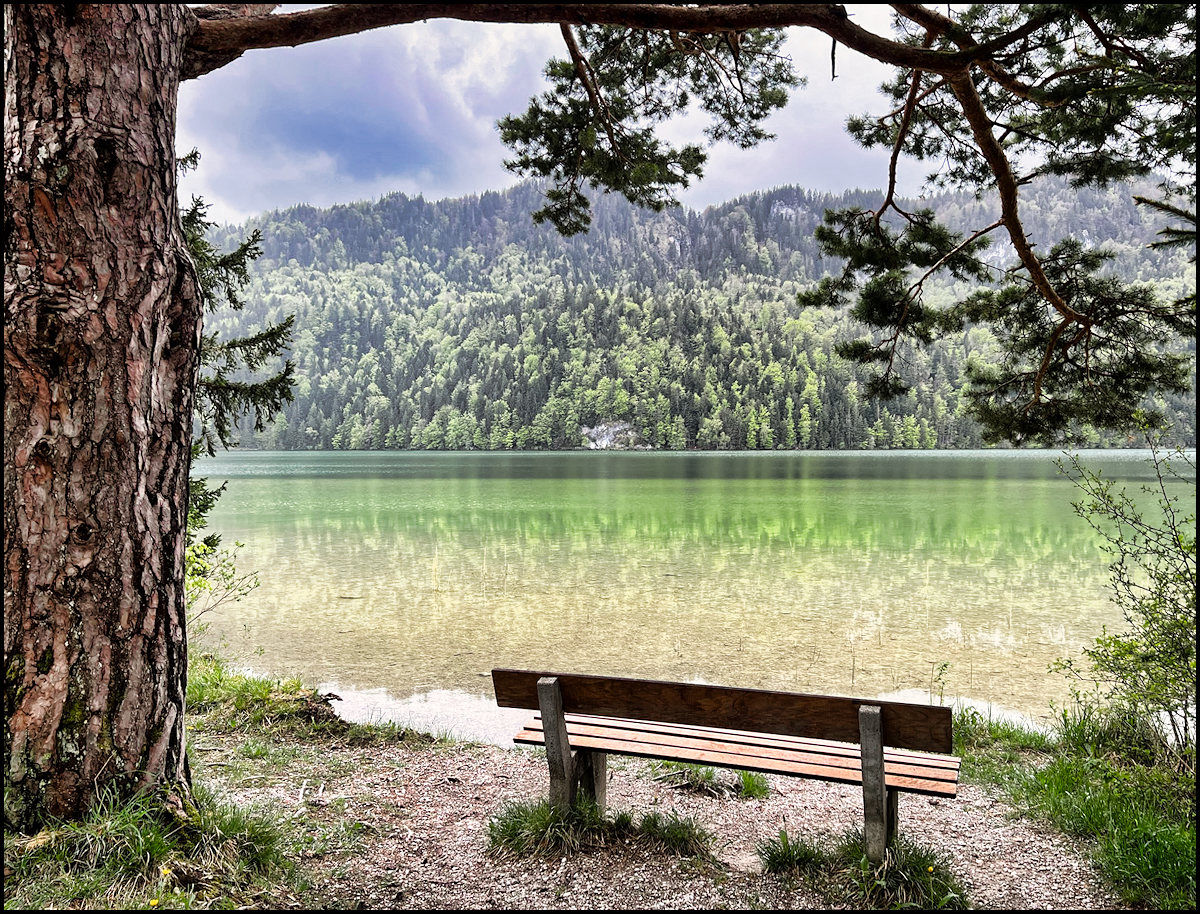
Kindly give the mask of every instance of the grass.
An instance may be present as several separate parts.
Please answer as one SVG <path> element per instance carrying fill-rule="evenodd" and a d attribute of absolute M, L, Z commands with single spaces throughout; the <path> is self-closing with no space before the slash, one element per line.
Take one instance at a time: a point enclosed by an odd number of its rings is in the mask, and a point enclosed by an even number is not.
<path fill-rule="evenodd" d="M 718 782 L 716 771 L 713 767 L 694 764 L 661 760 L 654 760 L 649 763 L 652 777 L 656 780 L 687 791 L 719 796 L 726 792 Z"/>
<path fill-rule="evenodd" d="M 954 752 L 962 758 L 960 778 L 965 781 L 978 783 L 1003 784 L 1043 754 L 1053 751 L 1057 741 L 1051 733 L 1002 718 L 985 717 L 973 708 L 960 708 L 955 711 L 953 723 Z"/>
<path fill-rule="evenodd" d="M 735 791 L 738 796 L 745 799 L 762 799 L 767 797 L 771 791 L 766 777 L 760 773 L 742 770 L 736 770 L 735 774 L 737 779 L 735 785 Z"/>
<path fill-rule="evenodd" d="M 983 718 L 975 712 L 958 712 L 955 719 L 956 750 L 962 754 L 964 778 L 1001 787 L 1015 806 L 1048 821 L 1067 834 L 1090 840 L 1094 861 L 1124 903 L 1158 909 L 1192 909 L 1196 902 L 1196 805 L 1194 765 L 1168 765 L 1144 726 L 1120 711 L 1105 712 L 1087 705 L 1061 711 L 1051 734 Z"/>
<path fill-rule="evenodd" d="M 650 763 L 652 775 L 655 779 L 681 789 L 718 797 L 732 794 L 744 799 L 761 799 L 769 795 L 770 789 L 766 777 L 753 771 L 734 770 L 735 779 L 731 785 L 721 781 L 713 767 L 695 764 L 662 760 L 655 760 Z"/>
<path fill-rule="evenodd" d="M 1011 786 L 1014 796 L 1031 812 L 1044 817 L 1069 834 L 1095 840 L 1095 861 L 1125 902 L 1160 909 L 1194 909 L 1196 897 L 1196 837 L 1194 817 L 1187 822 L 1186 805 L 1178 802 L 1178 789 L 1152 769 L 1123 765 L 1108 759 L 1071 755 L 1059 757 Z"/>
<path fill-rule="evenodd" d="M 303 881 L 287 856 L 289 841 L 285 827 L 263 813 L 220 801 L 199 785 L 182 813 L 169 811 L 159 794 L 147 793 L 122 802 L 103 794 L 83 822 L 58 822 L 30 837 L 4 834 L 5 909 L 40 909 L 82 905 L 115 908 L 155 908 L 236 907 L 266 900 L 279 902 L 303 888 Z"/>
<path fill-rule="evenodd" d="M 802 878 L 825 897 L 830 905 L 879 909 L 915 908 L 920 909 L 962 909 L 968 906 L 965 889 L 951 871 L 946 856 L 899 835 L 889 847 L 883 864 L 875 865 L 867 858 L 861 830 L 851 831 L 827 847 L 781 831 L 778 836 L 759 843 L 758 852 L 766 872 Z"/>
<path fill-rule="evenodd" d="M 782 828 L 778 836 L 759 843 L 757 850 L 765 872 L 779 874 L 797 873 L 811 877 L 817 875 L 824 865 L 825 854 L 819 846 L 802 838 L 793 838 Z"/>
<path fill-rule="evenodd" d="M 569 809 L 561 809 L 545 800 L 510 803 L 490 819 L 488 825 L 490 851 L 497 856 L 552 856 L 622 844 L 635 844 L 680 856 L 711 859 L 713 836 L 691 819 L 671 812 L 665 814 L 654 812 L 643 814 L 636 822 L 630 812 L 607 815 L 601 812 L 594 802 L 582 799 Z"/>
<path fill-rule="evenodd" d="M 32 836 L 4 832 L 5 910 L 81 907 L 162 909 L 295 906 L 308 883 L 294 861 L 352 849 L 364 840 L 371 826 L 339 816 L 327 824 L 318 816 L 285 817 L 219 800 L 205 785 L 218 781 L 233 785 L 259 771 L 284 772 L 301 759 L 325 755 L 332 766 L 336 758 L 326 748 L 398 743 L 424 749 L 446 741 L 391 723 L 364 725 L 338 719 L 326 697 L 295 679 L 270 679 L 236 673 L 215 654 L 195 652 L 190 659 L 187 694 L 189 741 L 194 779 L 192 796 L 173 812 L 153 791 L 119 802 L 114 794 L 101 795 L 83 822 L 55 822 Z M 202 750 L 209 735 L 228 746 L 216 761 Z"/>
<path fill-rule="evenodd" d="M 228 732 L 242 731 L 255 736 L 243 748 L 242 753 L 247 759 L 270 755 L 270 748 L 262 739 L 271 736 L 290 737 L 304 741 L 334 738 L 345 744 L 356 745 L 397 742 L 427 745 L 449 742 L 445 737 L 434 737 L 393 722 L 366 724 L 351 723 L 338 717 L 326 697 L 314 689 L 305 688 L 299 678 L 273 679 L 233 672 L 223 658 L 211 653 L 201 653 L 190 659 L 186 698 L 189 715 L 195 716 L 192 725 L 195 729 Z"/>

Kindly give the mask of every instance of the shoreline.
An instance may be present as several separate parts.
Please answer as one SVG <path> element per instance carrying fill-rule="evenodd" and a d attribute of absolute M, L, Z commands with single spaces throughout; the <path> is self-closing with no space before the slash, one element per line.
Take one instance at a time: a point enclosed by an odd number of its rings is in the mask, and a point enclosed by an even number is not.
<path fill-rule="evenodd" d="M 339 684 L 335 679 L 317 682 L 316 689 L 321 694 L 332 693 L 331 710 L 344 722 L 369 726 L 393 725 L 456 741 L 480 743 L 501 748 L 515 748 L 511 736 L 501 735 L 515 733 L 528 714 L 522 710 L 498 708 L 491 692 L 477 693 L 455 688 L 438 688 L 400 698 L 395 697 L 384 687 L 354 688 Z M 928 690 L 912 688 L 882 692 L 874 695 L 859 694 L 843 696 L 920 704 L 944 704 L 956 711 L 969 707 L 980 714 L 984 720 L 1021 727 L 1038 733 L 1049 734 L 1051 730 L 1046 721 L 1052 713 L 1052 708 L 1045 709 L 1041 718 L 1028 711 L 1012 708 L 986 699 L 960 696 L 948 696 L 936 702 Z M 244 664 L 234 664 L 230 670 L 254 678 L 272 678 L 270 671 Z M 690 681 L 702 684 L 719 684 L 696 678 Z"/>

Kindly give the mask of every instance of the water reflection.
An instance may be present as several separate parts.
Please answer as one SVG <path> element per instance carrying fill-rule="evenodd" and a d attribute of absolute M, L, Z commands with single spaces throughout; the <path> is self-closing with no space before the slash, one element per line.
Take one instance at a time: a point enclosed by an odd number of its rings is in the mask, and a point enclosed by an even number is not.
<path fill-rule="evenodd" d="M 221 611 L 213 626 L 236 654 L 263 649 L 257 665 L 356 690 L 384 689 L 392 700 L 449 690 L 491 702 L 489 671 L 494 666 L 536 667 L 809 691 L 871 694 L 930 686 L 935 664 L 950 661 L 945 691 L 1040 714 L 1067 693 L 1065 681 L 1047 674 L 1047 665 L 1120 621 L 1105 592 L 1106 562 L 1093 534 L 1071 511 L 1072 488 L 1043 454 L 979 455 L 365 454 L 245 454 L 201 468 L 230 485 L 211 526 L 246 545 L 242 566 L 260 570 L 263 585 L 241 604 Z M 1109 475 L 1139 475 L 1142 466 L 1122 455 L 1109 459 Z"/>

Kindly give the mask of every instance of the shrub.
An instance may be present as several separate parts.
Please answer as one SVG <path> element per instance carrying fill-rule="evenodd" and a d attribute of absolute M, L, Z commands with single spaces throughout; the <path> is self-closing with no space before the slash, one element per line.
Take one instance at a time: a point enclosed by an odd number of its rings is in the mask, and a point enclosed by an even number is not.
<path fill-rule="evenodd" d="M 1086 670 L 1069 657 L 1055 665 L 1077 680 L 1095 686 L 1094 696 L 1077 694 L 1080 704 L 1102 704 L 1139 724 L 1125 732 L 1129 749 L 1140 755 L 1148 750 L 1195 776 L 1196 623 L 1196 561 L 1195 512 L 1195 461 L 1181 450 L 1167 456 L 1150 440 L 1154 485 L 1140 487 L 1155 503 L 1149 514 L 1123 489 L 1083 466 L 1077 456 L 1070 456 L 1070 470 L 1059 464 L 1085 496 L 1074 509 L 1103 539 L 1101 547 L 1110 557 L 1110 581 L 1113 597 L 1128 626 L 1120 633 L 1103 632 L 1083 653 L 1089 663 Z"/>

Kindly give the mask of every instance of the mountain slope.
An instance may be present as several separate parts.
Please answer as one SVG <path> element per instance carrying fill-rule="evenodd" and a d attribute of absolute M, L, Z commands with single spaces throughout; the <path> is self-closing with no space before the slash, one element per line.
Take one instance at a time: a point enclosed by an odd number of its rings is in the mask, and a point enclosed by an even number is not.
<path fill-rule="evenodd" d="M 835 341 L 861 335 L 841 313 L 798 308 L 795 293 L 839 265 L 821 256 L 811 236 L 825 208 L 873 203 L 878 193 L 815 194 L 792 186 L 753 194 L 698 212 L 684 208 L 655 214 L 610 196 L 597 201 L 592 231 L 568 240 L 530 221 L 540 191 L 528 183 L 503 192 L 435 202 L 393 194 L 378 201 L 319 209 L 303 205 L 216 233 L 215 242 L 228 247 L 254 227 L 262 229 L 264 255 L 255 263 L 245 311 L 210 322 L 210 327 L 242 334 L 296 312 L 297 398 L 266 433 L 242 433 L 245 445 L 287 448 L 553 448 L 579 446 L 582 427 L 625 422 L 649 446 L 721 448 L 971 447 L 980 445 L 979 430 L 962 409 L 962 376 L 968 358 L 988 358 L 993 339 L 975 328 L 924 351 L 907 351 L 907 376 L 916 383 L 910 395 L 884 404 L 862 399 L 857 368 L 832 355 Z M 1067 191 L 1060 182 L 1031 189 L 1024 210 L 1030 236 L 1046 243 L 1067 233 L 1115 251 L 1114 270 L 1179 295 L 1195 275 L 1180 253 L 1146 249 L 1158 225 L 1130 201 L 1129 191 Z M 986 222 L 989 203 L 956 194 L 927 201 L 954 226 Z M 1166 402 L 1180 439 L 1194 443 L 1194 397 Z M 1000 245 L 990 255 L 999 266 L 1013 260 Z M 1124 437 L 1096 435 L 1092 443 L 1121 444 Z M 942 287 L 933 294 L 947 297 L 967 290 Z"/>

